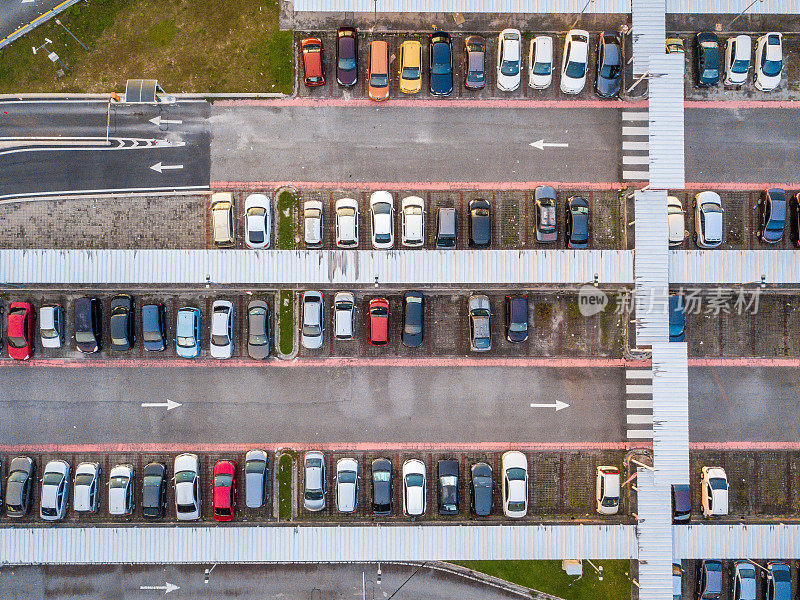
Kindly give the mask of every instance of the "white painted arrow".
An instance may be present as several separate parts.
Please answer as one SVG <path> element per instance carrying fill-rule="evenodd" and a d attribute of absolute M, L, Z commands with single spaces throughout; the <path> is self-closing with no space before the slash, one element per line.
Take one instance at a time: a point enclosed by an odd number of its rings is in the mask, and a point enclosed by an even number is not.
<path fill-rule="evenodd" d="M 166 408 L 168 411 L 183 405 L 169 399 L 165 402 L 150 402 L 152 403 L 145 402 L 141 403 L 141 407 L 146 408 L 154 407 L 157 408 Z"/>
<path fill-rule="evenodd" d="M 570 405 L 564 402 L 556 400 L 554 404 L 550 403 L 531 403 L 529 407 L 536 408 L 555 408 L 556 412 L 565 408 L 569 407 Z"/>
<path fill-rule="evenodd" d="M 564 148 L 568 147 L 568 143 L 556 143 L 546 142 L 542 139 L 528 144 L 532 147 L 538 148 L 538 149 L 542 150 L 546 147 L 551 147 Z"/>
<path fill-rule="evenodd" d="M 159 162 L 149 168 L 162 174 L 164 170 L 178 170 L 183 168 L 183 165 L 163 165 Z"/>
<path fill-rule="evenodd" d="M 176 120 L 162 119 L 160 115 L 148 120 L 153 124 L 160 127 L 161 124 L 173 124 L 178 125 L 182 124 L 182 120 Z"/>
<path fill-rule="evenodd" d="M 173 591 L 180 589 L 180 587 L 169 582 L 165 582 L 167 583 L 163 586 L 140 586 L 140 590 L 164 590 L 165 595 Z"/>

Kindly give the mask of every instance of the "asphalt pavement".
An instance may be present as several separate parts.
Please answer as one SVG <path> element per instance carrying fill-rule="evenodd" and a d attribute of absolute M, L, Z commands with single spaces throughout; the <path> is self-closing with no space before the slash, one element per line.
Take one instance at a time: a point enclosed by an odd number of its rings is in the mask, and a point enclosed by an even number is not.
<path fill-rule="evenodd" d="M 61 3 L 64 0 L 0 0 L 0 40 L 4 39 L 11 34 Z"/>

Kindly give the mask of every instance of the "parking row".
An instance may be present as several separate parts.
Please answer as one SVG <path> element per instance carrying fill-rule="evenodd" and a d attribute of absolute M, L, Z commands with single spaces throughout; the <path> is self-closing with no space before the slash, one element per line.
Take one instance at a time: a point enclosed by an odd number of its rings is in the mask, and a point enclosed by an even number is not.
<path fill-rule="evenodd" d="M 673 564 L 673 598 L 729 600 L 794 600 L 799 574 L 797 560 L 756 560 L 746 557 L 736 560 L 688 560 Z"/>

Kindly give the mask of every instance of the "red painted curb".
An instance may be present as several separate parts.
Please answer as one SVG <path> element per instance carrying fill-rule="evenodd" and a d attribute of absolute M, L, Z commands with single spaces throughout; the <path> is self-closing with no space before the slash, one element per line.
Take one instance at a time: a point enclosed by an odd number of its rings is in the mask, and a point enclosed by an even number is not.
<path fill-rule="evenodd" d="M 800 367 L 800 358 L 772 358 L 750 357 L 736 357 L 726 358 L 721 357 L 717 358 L 692 358 L 688 360 L 689 367 Z"/>
<path fill-rule="evenodd" d="M 684 102 L 684 108 L 701 108 L 724 109 L 756 109 L 760 108 L 781 109 L 800 109 L 800 102 L 792 101 L 778 101 L 740 100 L 736 101 L 732 100 L 688 100 Z"/>
<path fill-rule="evenodd" d="M 512 182 L 357 182 L 350 181 L 342 182 L 318 181 L 257 181 L 253 182 L 215 181 L 210 184 L 211 189 L 220 190 L 256 190 L 277 188 L 285 186 L 291 186 L 301 189 L 348 190 L 404 190 L 437 191 L 476 190 L 482 191 L 519 190 L 532 190 L 541 185 L 551 186 L 558 190 L 618 191 L 627 187 L 640 187 L 646 183 L 598 182 L 564 182 L 542 181 Z"/>
<path fill-rule="evenodd" d="M 495 108 L 610 108 L 615 109 L 644 108 L 648 107 L 648 101 L 590 100 L 547 100 L 525 99 L 449 99 L 397 98 L 379 102 L 363 98 L 352 99 L 338 98 L 295 98 L 282 99 L 259 99 L 225 100 L 214 102 L 215 106 L 230 107 L 244 106 L 263 107 L 344 107 L 357 108 L 370 107 L 374 108 L 389 107 L 482 108 L 490 107 Z"/>
<path fill-rule="evenodd" d="M 686 182 L 684 185 L 684 190 L 691 191 L 705 190 L 724 191 L 759 191 L 774 188 L 792 189 L 800 185 L 800 180 L 793 182 L 696 182 Z"/>
<path fill-rule="evenodd" d="M 777 450 L 781 451 L 800 450 L 800 442 L 768 442 L 690 442 L 689 446 L 690 450 L 726 450 L 733 451 L 737 450 L 742 451 L 773 451 Z"/>

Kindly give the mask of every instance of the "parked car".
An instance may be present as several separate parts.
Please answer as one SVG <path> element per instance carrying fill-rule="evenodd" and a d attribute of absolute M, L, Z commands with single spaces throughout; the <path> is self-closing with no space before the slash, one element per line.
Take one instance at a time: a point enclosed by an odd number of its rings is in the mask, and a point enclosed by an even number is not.
<path fill-rule="evenodd" d="M 553 53 L 553 42 L 552 37 L 541 35 L 534 38 L 530 41 L 528 64 L 528 83 L 531 88 L 538 89 L 546 89 L 551 85 L 552 79 Z"/>
<path fill-rule="evenodd" d="M 132 464 L 120 464 L 113 467 L 109 474 L 109 489 L 108 504 L 109 514 L 114 515 L 131 515 L 135 506 L 135 470 Z"/>
<path fill-rule="evenodd" d="M 727 476 L 723 468 L 717 467 L 702 467 L 701 472 L 701 499 L 703 516 L 707 517 L 712 516 L 723 516 L 728 514 L 728 502 L 729 492 Z"/>
<path fill-rule="evenodd" d="M 424 335 L 424 298 L 422 292 L 416 291 L 409 291 L 404 293 L 403 298 L 403 318 L 402 343 L 408 347 L 417 347 L 422 344 Z"/>
<path fill-rule="evenodd" d="M 99 352 L 102 346 L 102 311 L 100 301 L 95 298 L 90 298 L 85 297 L 76 299 L 75 306 L 75 318 L 74 322 L 76 347 L 80 351 L 84 353 L 95 353 Z"/>
<path fill-rule="evenodd" d="M 337 292 L 334 297 L 334 337 L 338 340 L 350 340 L 354 338 L 355 322 L 355 300 L 354 295 L 350 292 Z"/>
<path fill-rule="evenodd" d="M 403 510 L 405 515 L 413 517 L 423 515 L 426 510 L 426 494 L 427 486 L 425 465 L 422 461 L 415 459 L 409 459 L 404 462 L 402 469 L 403 493 Z"/>
<path fill-rule="evenodd" d="M 124 351 L 130 350 L 134 347 L 135 341 L 135 307 L 132 296 L 125 294 L 120 294 L 112 297 L 110 308 L 110 314 L 109 329 L 111 340 L 111 350 Z"/>
<path fill-rule="evenodd" d="M 595 87 L 595 91 L 600 97 L 607 98 L 618 97 L 620 89 L 623 62 L 621 41 L 617 33 L 604 32 L 600 33 L 597 51 L 597 59 Z"/>
<path fill-rule="evenodd" d="M 755 567 L 748 561 L 735 561 L 734 564 L 733 600 L 756 600 L 756 578 Z"/>
<path fill-rule="evenodd" d="M 233 337 L 234 309 L 233 305 L 230 301 L 224 300 L 215 300 L 212 306 L 212 312 L 210 336 L 210 353 L 212 357 L 219 359 L 226 359 L 231 357 L 233 353 L 234 341 Z"/>
<path fill-rule="evenodd" d="M 446 459 L 448 460 L 439 460 L 437 466 L 437 480 L 439 507 L 438 505 L 439 514 L 444 515 L 453 515 L 458 514 L 459 510 L 460 466 L 458 460 Z"/>
<path fill-rule="evenodd" d="M 235 244 L 235 229 L 233 203 L 233 194 L 230 192 L 217 192 L 212 194 L 210 206 L 211 207 L 212 235 L 214 245 L 221 248 L 228 247 L 233 247 Z"/>
<path fill-rule="evenodd" d="M 789 232 L 791 243 L 794 248 L 800 248 L 800 193 L 792 196 L 791 197 L 789 209 L 789 217 L 790 223 Z"/>
<path fill-rule="evenodd" d="M 304 505 L 307 511 L 318 512 L 324 509 L 326 505 L 326 473 L 325 460 L 323 454 L 317 451 L 310 451 L 305 453 L 304 462 Z"/>
<path fill-rule="evenodd" d="M 451 39 L 448 33 L 441 31 L 436 31 L 431 35 L 429 47 L 429 63 L 430 67 L 429 90 L 432 95 L 441 97 L 448 96 L 452 93 L 453 87 L 453 63 L 452 56 Z"/>
<path fill-rule="evenodd" d="M 336 472 L 336 503 L 337 511 L 341 513 L 352 513 L 356 511 L 358 503 L 358 462 L 352 458 L 342 458 L 337 461 Z"/>
<path fill-rule="evenodd" d="M 405 94 L 416 94 L 421 90 L 422 80 L 422 51 L 421 42 L 414 40 L 406 40 L 400 45 L 399 64 L 399 83 L 400 91 Z"/>
<path fill-rule="evenodd" d="M 780 83 L 783 64 L 782 55 L 782 34 L 778 32 L 771 32 L 757 38 L 756 44 L 754 76 L 754 84 L 757 89 L 761 91 L 771 91 L 778 87 Z"/>
<path fill-rule="evenodd" d="M 384 458 L 379 458 L 372 461 L 372 511 L 375 516 L 387 516 L 391 514 L 393 493 L 393 472 L 391 460 Z"/>
<path fill-rule="evenodd" d="M 394 243 L 394 210 L 393 199 L 391 193 L 386 191 L 376 191 L 371 194 L 370 199 L 370 207 L 372 246 L 378 249 L 391 249 Z"/>
<path fill-rule="evenodd" d="M 193 358 L 198 356 L 200 352 L 201 338 L 200 328 L 201 326 L 201 312 L 199 308 L 185 306 L 179 309 L 176 316 L 176 352 L 180 357 L 187 358 Z"/>
<path fill-rule="evenodd" d="M 556 192 L 552 186 L 537 186 L 534 192 L 534 215 L 536 238 L 538 242 L 545 243 L 549 243 L 556 242 L 558 234 L 557 229 L 557 214 L 556 203 L 557 199 Z"/>
<path fill-rule="evenodd" d="M 73 507 L 76 512 L 83 512 L 96 513 L 99 507 L 100 493 L 100 485 L 101 469 L 98 462 L 82 462 L 76 467 L 73 488 Z"/>
<path fill-rule="evenodd" d="M 717 560 L 703 560 L 700 564 L 699 577 L 697 587 L 697 596 L 698 600 L 715 600 L 720 598 L 722 590 L 722 563 Z"/>
<path fill-rule="evenodd" d="M 323 240 L 323 207 L 322 202 L 315 200 L 308 200 L 304 202 L 303 209 L 304 233 L 304 241 L 307 248 L 317 248 L 322 246 Z"/>
<path fill-rule="evenodd" d="M 671 37 L 665 39 L 666 51 L 667 54 L 680 53 L 685 54 L 685 49 L 684 44 L 682 39 L 678 37 Z"/>
<path fill-rule="evenodd" d="M 269 460 L 266 452 L 259 449 L 255 449 L 247 452 L 245 459 L 245 482 L 246 508 L 261 508 L 267 500 L 269 475 Z"/>
<path fill-rule="evenodd" d="M 669 294 L 669 342 L 685 342 L 685 309 L 684 296 L 680 294 Z"/>
<path fill-rule="evenodd" d="M 356 29 L 351 27 L 342 27 L 337 30 L 337 67 L 336 71 L 338 83 L 343 86 L 350 87 L 354 86 L 358 80 L 358 37 Z"/>
<path fill-rule="evenodd" d="M 268 303 L 260 300 L 254 300 L 249 302 L 248 307 L 248 355 L 252 358 L 258 360 L 268 358 L 270 354 L 270 340 L 271 336 L 270 317 L 270 312 Z"/>
<path fill-rule="evenodd" d="M 521 35 L 519 30 L 515 29 L 504 29 L 499 35 L 498 40 L 497 63 L 497 86 L 499 90 L 509 92 L 514 91 L 519 87 L 521 78 Z"/>
<path fill-rule="evenodd" d="M 466 64 L 464 84 L 465 88 L 473 90 L 485 88 L 486 76 L 485 61 L 486 45 L 485 40 L 482 36 L 476 35 L 466 37 L 465 42 Z"/>
<path fill-rule="evenodd" d="M 424 243 L 424 200 L 416 196 L 410 196 L 402 200 L 401 207 L 402 237 L 402 245 L 410 247 L 421 247 Z"/>
<path fill-rule="evenodd" d="M 691 517 L 691 499 L 690 488 L 688 484 L 674 484 L 671 491 L 672 503 L 672 519 L 674 523 L 688 523 Z"/>
<path fill-rule="evenodd" d="M 490 516 L 493 505 L 493 493 L 492 470 L 491 466 L 484 462 L 479 462 L 471 467 L 470 504 L 473 515 L 478 516 Z"/>
<path fill-rule="evenodd" d="M 726 43 L 725 62 L 725 74 L 724 85 L 729 86 L 740 86 L 746 83 L 751 61 L 751 38 L 747 35 L 736 35 L 738 36 L 728 38 Z"/>
<path fill-rule="evenodd" d="M 64 311 L 60 305 L 46 305 L 39 308 L 39 329 L 41 344 L 43 348 L 61 348 L 64 340 Z"/>
<path fill-rule="evenodd" d="M 695 196 L 694 201 L 695 214 L 694 218 L 695 226 L 694 241 L 699 248 L 714 248 L 721 245 L 723 232 L 723 211 L 720 197 L 717 193 L 710 191 L 703 191 Z"/>
<path fill-rule="evenodd" d="M 469 299 L 468 307 L 470 331 L 470 349 L 474 352 L 483 352 L 491 350 L 491 312 L 489 298 L 485 295 L 472 295 Z"/>
<path fill-rule="evenodd" d="M 317 291 L 306 291 L 302 296 L 303 320 L 301 334 L 301 342 L 304 348 L 313 350 L 321 348 L 323 343 L 324 329 L 322 294 Z"/>
<path fill-rule="evenodd" d="M 159 519 L 164 517 L 166 501 L 167 473 L 166 465 L 160 462 L 149 462 L 143 469 L 142 474 L 142 516 L 147 519 Z"/>
<path fill-rule="evenodd" d="M 526 341 L 528 337 L 528 303 L 526 295 L 522 294 L 506 295 L 504 302 L 505 312 L 505 334 L 508 341 L 514 343 L 518 343 Z"/>
<path fill-rule="evenodd" d="M 368 309 L 369 315 L 369 344 L 375 346 L 384 346 L 389 344 L 389 325 L 390 317 L 388 300 L 384 298 L 374 298 L 369 301 Z"/>
<path fill-rule="evenodd" d="M 189 453 L 185 453 L 177 456 L 174 461 L 174 474 L 175 490 L 176 512 L 178 520 L 195 520 L 200 519 L 201 496 L 200 479 L 200 467 L 197 455 Z"/>
<path fill-rule="evenodd" d="M 685 214 L 680 200 L 673 196 L 668 196 L 667 201 L 668 240 L 669 247 L 676 247 L 682 245 L 685 238 Z"/>
<path fill-rule="evenodd" d="M 683 572 L 680 564 L 676 563 L 672 563 L 672 580 L 673 596 L 673 600 L 682 600 L 682 576 Z"/>
<path fill-rule="evenodd" d="M 315 87 L 325 85 L 324 69 L 323 46 L 322 41 L 318 38 L 312 37 L 301 40 L 301 49 L 303 58 L 304 84 L 308 87 Z"/>
<path fill-rule="evenodd" d="M 142 330 L 143 346 L 146 351 L 163 351 L 166 347 L 165 319 L 166 317 L 164 304 L 157 303 L 155 304 L 147 304 L 142 306 Z"/>
<path fill-rule="evenodd" d="M 390 91 L 389 76 L 389 61 L 388 44 L 384 41 L 377 40 L 370 42 L 368 48 L 368 95 L 371 100 L 378 101 L 388 100 Z"/>
<path fill-rule="evenodd" d="M 245 239 L 246 245 L 250 248 L 257 249 L 270 248 L 271 224 L 271 203 L 269 198 L 263 194 L 249 194 L 245 201 Z"/>
<path fill-rule="evenodd" d="M 5 495 L 6 515 L 12 518 L 20 518 L 27 515 L 32 502 L 33 490 L 35 483 L 35 473 L 36 469 L 34 460 L 27 456 L 16 456 L 9 462 L 9 474 L 6 482 Z"/>
<path fill-rule="evenodd" d="M 489 247 L 491 244 L 491 215 L 490 204 L 486 199 L 472 199 L 469 204 L 469 225 L 470 247 Z"/>
<path fill-rule="evenodd" d="M 568 32 L 566 36 L 562 61 L 560 84 L 561 91 L 566 94 L 578 94 L 585 88 L 589 50 L 589 33 L 584 30 L 573 29 Z"/>
<path fill-rule="evenodd" d="M 436 248 L 455 248 L 457 240 L 457 216 L 456 209 L 451 207 L 438 207 L 436 214 Z"/>
<path fill-rule="evenodd" d="M 358 204 L 354 199 L 348 198 L 344 198 L 336 201 L 335 207 L 336 219 L 336 246 L 342 248 L 355 248 L 358 246 L 359 216 L 359 211 Z"/>
<path fill-rule="evenodd" d="M 8 352 L 10 357 L 17 360 L 28 360 L 33 354 L 34 326 L 33 306 L 27 302 L 11 302 L 9 309 L 6 332 L 8 344 Z"/>
<path fill-rule="evenodd" d="M 523 518 L 527 513 L 528 483 L 528 468 L 527 459 L 523 453 L 518 451 L 507 451 L 502 456 L 502 492 L 504 513 L 508 518 Z"/>
<path fill-rule="evenodd" d="M 213 519 L 220 522 L 232 521 L 235 517 L 236 499 L 236 465 L 235 461 L 229 460 L 220 460 L 215 463 L 213 474 Z"/>
<path fill-rule="evenodd" d="M 791 570 L 788 564 L 782 561 L 770 561 L 767 563 L 766 586 L 766 592 L 765 596 L 766 600 L 792 600 L 792 583 Z"/>
<path fill-rule="evenodd" d="M 757 235 L 762 242 L 773 244 L 782 241 L 785 226 L 786 212 L 786 193 L 783 189 L 777 188 L 773 188 L 762 192 L 759 201 L 760 227 Z"/>
<path fill-rule="evenodd" d="M 56 521 L 64 518 L 68 507 L 70 470 L 70 464 L 63 460 L 52 460 L 47 463 L 43 472 L 40 503 L 40 518 L 49 521 Z"/>
<path fill-rule="evenodd" d="M 618 513 L 620 498 L 620 477 L 619 468 L 612 466 L 598 466 L 596 473 L 596 509 L 599 514 L 612 515 Z"/>
<path fill-rule="evenodd" d="M 566 247 L 570 249 L 583 249 L 588 247 L 589 243 L 590 222 L 589 207 L 588 201 L 584 198 L 580 196 L 572 196 L 567 199 L 566 204 Z"/>
<path fill-rule="evenodd" d="M 720 68 L 719 45 L 717 36 L 711 32 L 699 32 L 695 38 L 695 65 L 696 83 L 697 87 L 708 87 L 716 85 L 719 81 L 720 77 Z"/>

